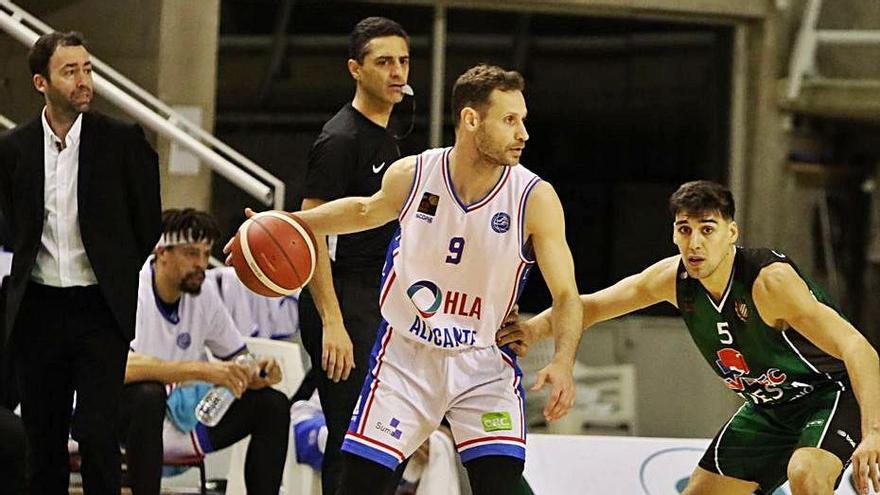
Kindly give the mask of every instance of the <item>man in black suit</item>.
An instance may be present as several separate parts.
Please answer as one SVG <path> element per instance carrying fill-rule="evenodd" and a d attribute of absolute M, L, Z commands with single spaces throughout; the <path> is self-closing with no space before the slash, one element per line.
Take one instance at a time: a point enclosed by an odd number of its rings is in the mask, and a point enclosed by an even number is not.
<path fill-rule="evenodd" d="M 67 493 L 69 480 L 67 443 L 68 431 L 80 444 L 84 493 L 120 493 L 120 456 L 116 425 L 129 341 L 133 338 L 139 269 L 159 238 L 161 214 L 157 157 L 139 128 L 89 111 L 93 93 L 90 56 L 79 33 L 51 33 L 38 38 L 28 57 L 35 88 L 44 95 L 46 106 L 39 116 L 0 137 L 0 206 L 10 226 L 14 256 L 7 295 L 6 328 L 21 398 L 22 414 L 30 447 L 28 473 L 32 493 Z M 77 392 L 76 410 L 71 422 L 73 391 Z"/>

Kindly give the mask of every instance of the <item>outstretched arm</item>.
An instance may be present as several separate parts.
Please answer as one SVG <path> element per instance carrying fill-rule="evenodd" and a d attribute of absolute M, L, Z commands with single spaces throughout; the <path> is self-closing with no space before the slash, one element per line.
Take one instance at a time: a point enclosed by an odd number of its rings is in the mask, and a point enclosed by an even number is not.
<path fill-rule="evenodd" d="M 623 279 L 611 286 L 597 292 L 580 296 L 582 312 L 580 327 L 583 331 L 597 323 L 615 318 L 664 301 L 676 305 L 675 290 L 675 278 L 680 257 L 676 255 L 657 262 L 639 273 Z M 521 341 L 526 345 L 542 338 L 549 338 L 552 334 L 551 326 L 552 308 L 546 310 L 528 321 L 520 322 L 502 329 L 498 332 L 498 341 L 500 345 Z"/>
<path fill-rule="evenodd" d="M 316 236 L 335 234 L 344 234 L 363 231 L 378 227 L 396 219 L 411 189 L 415 170 L 416 156 L 407 156 L 392 164 L 384 175 L 381 189 L 370 197 L 347 197 L 325 203 L 310 209 L 294 213 L 297 217 L 305 221 Z"/>
<path fill-rule="evenodd" d="M 758 312 L 766 323 L 775 327 L 788 325 L 822 350 L 844 362 L 861 412 L 862 439 L 852 456 L 853 469 L 861 493 L 867 493 L 869 478 L 873 481 L 874 491 L 880 491 L 880 477 L 877 472 L 880 459 L 880 364 L 877 353 L 863 335 L 834 310 L 816 299 L 804 281 L 790 264 L 775 263 L 763 268 L 753 286 L 753 298 Z"/>
<path fill-rule="evenodd" d="M 381 189 L 370 197 L 347 197 L 328 202 L 305 211 L 296 212 L 294 215 L 306 223 L 317 238 L 333 234 L 344 234 L 364 231 L 381 226 L 395 219 L 403 206 L 412 186 L 416 160 L 416 156 L 408 156 L 401 159 L 392 164 L 384 175 Z M 329 265 L 329 257 L 326 249 L 319 249 L 317 264 Z M 227 253 L 226 264 L 232 266 L 231 248 L 233 239 L 229 239 L 222 252 Z M 248 207 L 244 212 L 248 218 L 256 214 Z"/>

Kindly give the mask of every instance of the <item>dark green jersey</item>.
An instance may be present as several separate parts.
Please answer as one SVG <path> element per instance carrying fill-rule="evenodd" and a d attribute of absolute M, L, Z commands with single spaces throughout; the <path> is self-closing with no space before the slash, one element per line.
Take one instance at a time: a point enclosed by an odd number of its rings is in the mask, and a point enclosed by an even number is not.
<path fill-rule="evenodd" d="M 676 282 L 676 295 L 678 306 L 695 343 L 712 368 L 732 390 L 757 405 L 773 405 L 788 402 L 831 387 L 844 389 L 849 385 L 844 363 L 819 349 L 794 329 L 781 331 L 766 324 L 757 312 L 752 296 L 753 284 L 761 269 L 770 264 L 779 262 L 791 265 L 804 280 L 815 297 L 821 302 L 833 308 L 823 291 L 800 272 L 792 261 L 784 255 L 769 249 L 752 249 L 737 247 L 730 279 L 720 301 L 715 301 L 699 280 L 689 277 L 683 264 L 679 263 Z"/>

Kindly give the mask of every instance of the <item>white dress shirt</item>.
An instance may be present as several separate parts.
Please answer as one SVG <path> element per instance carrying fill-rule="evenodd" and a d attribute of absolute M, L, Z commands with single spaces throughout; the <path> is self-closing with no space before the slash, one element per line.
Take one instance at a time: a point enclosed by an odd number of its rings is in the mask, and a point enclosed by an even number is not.
<path fill-rule="evenodd" d="M 44 133 L 44 165 L 45 169 L 44 196 L 44 218 L 40 249 L 37 255 L 36 264 L 31 274 L 31 279 L 40 284 L 58 287 L 87 286 L 96 284 L 97 280 L 83 245 L 79 226 L 77 196 L 80 140 L 82 121 L 82 113 L 78 116 L 63 142 L 55 135 L 48 122 L 44 107 L 42 118 Z"/>

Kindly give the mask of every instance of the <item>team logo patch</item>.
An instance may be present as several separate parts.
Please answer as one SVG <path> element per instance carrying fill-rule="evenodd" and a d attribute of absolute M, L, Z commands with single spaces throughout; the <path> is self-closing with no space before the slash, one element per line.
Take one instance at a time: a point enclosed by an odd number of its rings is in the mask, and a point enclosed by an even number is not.
<path fill-rule="evenodd" d="M 185 350 L 189 348 L 192 342 L 190 332 L 179 333 L 176 339 L 176 343 L 178 347 Z"/>
<path fill-rule="evenodd" d="M 435 194 L 426 191 L 423 195 L 418 207 L 418 213 L 422 213 L 427 215 L 434 216 L 436 212 L 439 201 L 439 196 Z"/>
<path fill-rule="evenodd" d="M 733 375 L 736 376 L 748 375 L 750 373 L 750 369 L 743 355 L 738 350 L 731 348 L 724 348 L 716 352 L 719 359 L 715 362 L 725 376 Z"/>
<path fill-rule="evenodd" d="M 745 301 L 737 299 L 739 300 L 735 300 L 734 305 L 735 311 L 740 320 L 747 323 L 750 313 L 749 308 Z"/>
<path fill-rule="evenodd" d="M 491 226 L 494 231 L 498 233 L 504 233 L 508 231 L 510 227 L 510 217 L 507 213 L 499 212 L 492 217 Z"/>
<path fill-rule="evenodd" d="M 436 284 L 428 280 L 422 280 L 411 285 L 407 290 L 407 294 L 413 303 L 419 314 L 424 318 L 429 318 L 435 314 L 441 305 L 442 297 L 441 292 Z"/>
<path fill-rule="evenodd" d="M 489 412 L 483 414 L 481 418 L 482 425 L 485 432 L 505 431 L 509 431 L 513 429 L 511 417 L 508 412 Z"/>

